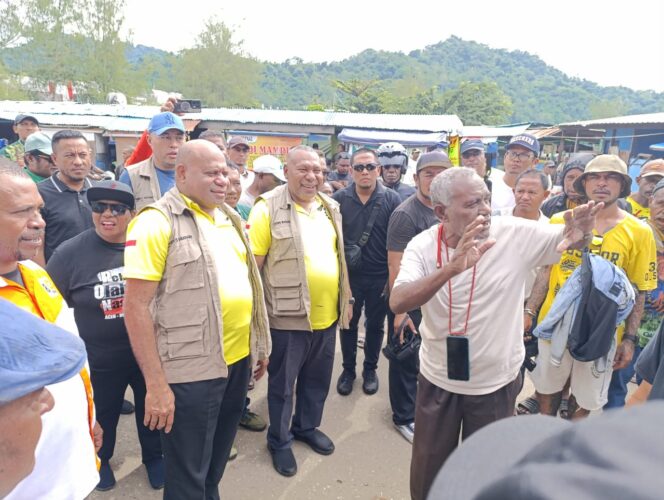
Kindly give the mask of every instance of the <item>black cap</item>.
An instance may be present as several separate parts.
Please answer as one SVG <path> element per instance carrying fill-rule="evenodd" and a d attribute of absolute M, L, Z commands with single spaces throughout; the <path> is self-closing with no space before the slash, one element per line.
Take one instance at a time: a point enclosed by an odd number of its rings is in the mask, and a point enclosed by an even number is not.
<path fill-rule="evenodd" d="M 87 190 L 87 196 L 88 202 L 92 203 L 93 201 L 106 200 L 116 201 L 126 205 L 133 209 L 135 208 L 135 199 L 131 188 L 127 185 L 121 182 L 113 180 L 99 181 L 92 187 Z"/>

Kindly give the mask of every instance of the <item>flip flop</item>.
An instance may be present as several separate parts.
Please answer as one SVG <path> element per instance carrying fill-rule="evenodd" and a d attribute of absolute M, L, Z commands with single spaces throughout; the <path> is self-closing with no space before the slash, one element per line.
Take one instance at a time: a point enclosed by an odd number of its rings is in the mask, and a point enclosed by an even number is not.
<path fill-rule="evenodd" d="M 536 398 L 529 397 L 517 404 L 517 415 L 539 414 L 539 404 Z"/>

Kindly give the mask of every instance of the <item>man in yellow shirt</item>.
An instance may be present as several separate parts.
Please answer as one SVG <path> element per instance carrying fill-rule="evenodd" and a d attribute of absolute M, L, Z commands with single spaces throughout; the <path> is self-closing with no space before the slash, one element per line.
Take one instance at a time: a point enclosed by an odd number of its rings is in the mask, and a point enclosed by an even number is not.
<path fill-rule="evenodd" d="M 224 204 L 228 169 L 222 152 L 209 141 L 194 140 L 179 149 L 175 170 L 175 186 L 159 200 L 141 211 L 129 228 L 126 245 L 124 275 L 126 279 L 125 319 L 133 351 L 146 380 L 145 424 L 151 428 L 161 429 L 166 473 L 164 499 L 202 498 L 219 499 L 218 485 L 223 474 L 244 406 L 252 363 L 257 361 L 256 379 L 261 378 L 266 368 L 270 349 L 265 306 L 259 272 L 250 250 L 240 217 Z"/>
<path fill-rule="evenodd" d="M 657 183 L 664 177 L 664 159 L 657 159 L 650 161 L 643 165 L 639 175 L 636 180 L 639 187 L 638 191 L 627 197 L 626 201 L 630 206 L 632 215 L 643 220 L 648 220 L 650 215 L 649 200 Z"/>
<path fill-rule="evenodd" d="M 329 389 L 333 365 L 337 323 L 347 326 L 352 307 L 344 254 L 340 211 L 337 202 L 317 191 L 324 179 L 317 153 L 309 146 L 297 146 L 289 152 L 285 169 L 287 184 L 259 196 L 249 216 L 250 238 L 257 264 L 262 270 L 273 348 L 268 369 L 268 408 L 270 420 L 267 439 L 275 470 L 285 476 L 293 476 L 298 468 L 291 449 L 293 438 L 305 442 L 315 451 L 326 456 L 334 452 L 334 443 L 318 428 L 321 423 L 324 405 Z M 293 417 L 293 394 L 298 396 Z"/>
<path fill-rule="evenodd" d="M 585 193 L 588 199 L 605 205 L 598 213 L 589 250 L 605 258 L 623 270 L 638 292 L 635 306 L 626 321 L 623 335 L 621 327 L 617 330 L 615 357 L 612 350 L 609 354 L 607 371 L 598 374 L 592 362 L 582 362 L 573 359 L 567 349 L 559 366 L 553 366 L 550 361 L 550 342 L 540 339 L 538 343 L 539 351 L 538 362 L 532 376 L 538 395 L 541 413 L 553 415 L 557 414 L 563 388 L 567 380 L 571 379 L 571 396 L 569 400 L 569 415 L 573 418 L 582 418 L 592 411 L 600 408 L 607 402 L 607 392 L 613 370 L 621 369 L 631 361 L 638 339 L 637 334 L 644 306 L 645 292 L 656 288 L 657 281 L 655 240 L 649 227 L 619 207 L 617 201 L 628 194 L 631 182 L 625 163 L 616 155 L 600 155 L 588 163 L 584 172 L 575 182 L 574 189 L 579 193 Z M 577 249 L 564 252 L 559 263 L 552 266 L 548 280 L 548 290 L 539 314 L 540 322 L 551 309 L 555 296 L 572 273 L 581 264 L 582 252 Z M 546 274 L 540 274 L 533 288 L 534 295 L 546 283 Z M 551 223 L 563 223 L 562 214 L 557 214 L 551 219 Z"/>

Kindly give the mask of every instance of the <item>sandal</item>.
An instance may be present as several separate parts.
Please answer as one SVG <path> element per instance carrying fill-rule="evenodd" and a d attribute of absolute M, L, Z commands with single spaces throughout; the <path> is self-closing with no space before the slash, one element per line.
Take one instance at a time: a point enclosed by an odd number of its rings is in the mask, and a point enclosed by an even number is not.
<path fill-rule="evenodd" d="M 560 405 L 559 408 L 559 416 L 564 419 L 569 419 L 570 415 L 569 414 L 569 400 L 567 399 L 561 399 Z"/>
<path fill-rule="evenodd" d="M 521 415 L 538 414 L 539 412 L 539 404 L 536 398 L 532 397 L 528 397 L 517 405 L 517 415 Z"/>

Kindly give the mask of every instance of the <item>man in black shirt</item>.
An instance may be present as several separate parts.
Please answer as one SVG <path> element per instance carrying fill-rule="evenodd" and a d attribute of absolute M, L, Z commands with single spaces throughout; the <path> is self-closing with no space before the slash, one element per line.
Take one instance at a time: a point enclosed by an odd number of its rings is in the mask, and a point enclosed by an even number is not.
<path fill-rule="evenodd" d="M 63 242 L 92 227 L 92 219 L 91 210 L 86 197 L 87 189 L 93 185 L 87 177 L 90 173 L 91 167 L 91 152 L 86 139 L 80 132 L 71 130 L 63 130 L 56 133 L 52 138 L 53 160 L 58 170 L 56 174 L 38 184 L 38 190 L 44 201 L 42 216 L 46 224 L 45 243 L 44 253 L 47 262 L 56 248 Z"/>
<path fill-rule="evenodd" d="M 109 463 L 114 451 L 116 430 L 125 392 L 128 385 L 132 387 L 136 407 L 135 418 L 142 454 L 152 488 L 158 489 L 164 486 L 164 467 L 159 432 L 144 426 L 145 382 L 132 351 L 124 321 L 124 304 L 125 282 L 123 277 L 126 230 L 135 212 L 134 196 L 128 186 L 118 181 L 103 181 L 87 190 L 87 199 L 92 209 L 94 226 L 60 245 L 49 260 L 47 270 L 69 306 L 73 308 L 77 327 L 87 349 L 97 417 L 104 430 L 104 442 L 98 454 L 101 462 L 99 490 L 108 490 L 114 487 L 115 479 Z"/>
<path fill-rule="evenodd" d="M 421 232 L 438 223 L 438 219 L 434 214 L 430 194 L 430 186 L 435 176 L 453 165 L 448 157 L 443 151 L 434 151 L 420 155 L 416 168 L 415 180 L 417 188 L 416 194 L 400 204 L 390 217 L 387 234 L 387 251 L 389 271 L 389 290 L 391 290 L 399 271 L 403 254 L 410 240 Z M 419 371 L 418 352 L 402 360 L 389 359 L 389 392 L 394 424 L 398 431 L 412 444 L 414 432 L 415 402 L 417 387 L 417 376 Z M 396 335 L 400 326 L 405 321 L 412 334 L 417 331 L 422 315 L 419 308 L 404 314 L 395 315 L 388 307 L 387 315 L 388 342 L 394 349 L 404 342 L 403 333 L 400 339 Z"/>
<path fill-rule="evenodd" d="M 327 179 L 335 192 L 348 186 L 352 181 L 352 177 L 350 173 L 351 155 L 345 152 L 339 152 L 335 157 L 335 171 L 329 173 Z"/>
<path fill-rule="evenodd" d="M 347 248 L 351 245 L 359 245 L 363 233 L 370 232 L 367 240 L 361 247 L 361 260 L 353 269 L 349 264 L 350 283 L 354 299 L 353 315 L 349 329 L 340 330 L 340 337 L 344 369 L 337 383 L 337 391 L 342 395 L 348 395 L 352 390 L 355 373 L 357 347 L 358 325 L 364 305 L 366 319 L 366 338 L 364 348 L 365 356 L 363 374 L 363 389 L 366 394 L 374 394 L 378 389 L 378 380 L 376 370 L 384 332 L 384 325 L 387 307 L 384 293 L 388 276 L 386 243 L 389 218 L 401 201 L 397 193 L 381 185 L 378 180 L 381 170 L 376 152 L 366 148 L 360 148 L 351 157 L 353 184 L 335 193 L 332 197 L 339 203 L 342 216 L 344 241 Z M 369 223 L 373 213 L 373 224 L 369 231 Z"/>

